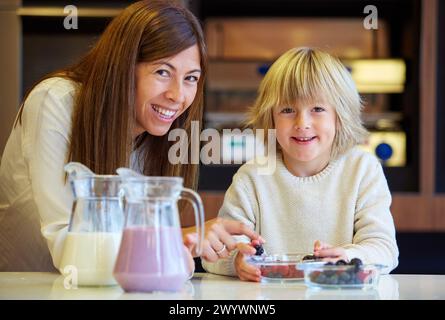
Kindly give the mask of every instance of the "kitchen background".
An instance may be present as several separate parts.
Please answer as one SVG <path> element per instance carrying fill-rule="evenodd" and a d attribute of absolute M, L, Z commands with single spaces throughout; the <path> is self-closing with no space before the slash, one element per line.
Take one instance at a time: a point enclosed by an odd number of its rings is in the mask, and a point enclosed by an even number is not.
<path fill-rule="evenodd" d="M 345 0 L 242 0 L 193 0 L 185 2 L 203 23 L 209 52 L 209 73 L 206 85 L 204 127 L 219 129 L 242 128 L 244 113 L 255 98 L 257 87 L 268 67 L 281 53 L 294 46 L 315 46 L 337 55 L 350 70 L 366 103 L 364 121 L 371 134 L 368 144 L 361 146 L 381 158 L 393 197 L 392 211 L 395 220 L 400 251 L 400 265 L 394 273 L 445 273 L 445 168 L 445 53 L 443 41 L 439 42 L 445 35 L 445 2 L 436 0 L 385 0 L 375 1 Z M 55 1 L 0 0 L 0 112 L 2 124 L 0 131 L 0 148 L 3 150 L 21 99 L 26 91 L 44 74 L 73 62 L 88 49 L 108 23 L 124 7 L 134 1 Z M 226 190 L 240 164 L 201 165 L 199 190 L 204 202 L 207 218 L 216 216 Z M 251 153 L 239 154 L 244 142 L 236 133 L 221 146 L 233 150 L 232 160 L 247 161 Z M 65 29 L 63 23 L 65 16 L 63 9 L 66 5 L 76 5 L 79 14 L 78 29 Z M 378 11 L 378 29 L 366 29 L 362 23 L 369 13 L 363 13 L 366 5 L 374 5 Z M 194 222 L 189 215 L 185 214 L 183 223 L 188 226 Z"/>

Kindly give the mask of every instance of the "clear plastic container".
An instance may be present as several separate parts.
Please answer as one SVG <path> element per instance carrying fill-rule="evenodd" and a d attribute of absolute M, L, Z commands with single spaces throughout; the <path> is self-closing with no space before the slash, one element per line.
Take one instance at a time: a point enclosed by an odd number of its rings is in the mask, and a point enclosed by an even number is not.
<path fill-rule="evenodd" d="M 304 272 L 296 268 L 297 264 L 301 263 L 307 254 L 293 253 L 286 254 L 279 254 L 256 256 L 251 256 L 246 259 L 247 263 L 257 266 L 261 272 L 261 282 L 277 282 L 298 281 L 302 281 L 304 278 Z"/>
<path fill-rule="evenodd" d="M 304 283 L 310 288 L 335 289 L 346 289 L 350 288 L 363 289 L 375 289 L 378 284 L 381 272 L 384 266 L 375 264 L 358 265 L 329 265 L 324 262 L 302 262 L 296 266 L 299 270 L 304 272 Z"/>

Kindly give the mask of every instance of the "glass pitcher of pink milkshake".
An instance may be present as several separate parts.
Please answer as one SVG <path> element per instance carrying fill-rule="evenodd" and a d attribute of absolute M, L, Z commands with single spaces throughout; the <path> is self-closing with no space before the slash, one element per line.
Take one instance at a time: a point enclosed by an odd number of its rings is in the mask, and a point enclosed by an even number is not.
<path fill-rule="evenodd" d="M 121 178 L 117 175 L 97 175 L 80 163 L 70 162 L 65 167 L 72 189 L 74 198 L 68 232 L 65 241 L 60 267 L 61 271 L 68 269 L 78 286 L 100 286 L 117 285 L 113 272 L 119 248 L 124 225 L 123 194 L 121 187 Z"/>
<path fill-rule="evenodd" d="M 120 248 L 114 271 L 114 276 L 119 284 L 127 292 L 179 291 L 191 274 L 186 258 L 186 249 L 183 244 L 179 214 L 177 202 L 181 199 L 189 201 L 193 205 L 198 236 L 198 254 L 200 254 L 204 233 L 203 225 L 204 221 L 204 215 L 202 203 L 200 196 L 192 190 L 183 187 L 183 179 L 179 177 L 149 177 L 140 175 L 123 177 L 122 186 L 124 191 L 125 203 L 124 209 L 126 219 Z"/>

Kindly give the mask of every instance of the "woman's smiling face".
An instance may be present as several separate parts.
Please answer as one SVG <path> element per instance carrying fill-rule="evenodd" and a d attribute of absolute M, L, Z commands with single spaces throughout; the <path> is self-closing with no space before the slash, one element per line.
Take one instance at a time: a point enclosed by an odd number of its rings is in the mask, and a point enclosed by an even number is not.
<path fill-rule="evenodd" d="M 201 74 L 199 47 L 195 45 L 182 51 L 174 56 L 148 63 L 144 62 L 136 64 L 136 98 L 135 102 L 136 114 L 136 123 L 133 132 L 133 138 L 146 131 L 153 136 L 161 136 L 166 134 L 170 128 L 174 120 L 180 116 L 193 102 L 197 92 L 199 78 Z"/>

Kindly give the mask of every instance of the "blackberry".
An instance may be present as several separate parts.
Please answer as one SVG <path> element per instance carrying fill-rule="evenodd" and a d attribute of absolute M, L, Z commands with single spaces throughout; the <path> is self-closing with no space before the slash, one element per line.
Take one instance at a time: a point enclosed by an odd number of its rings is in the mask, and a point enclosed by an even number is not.
<path fill-rule="evenodd" d="M 361 268 L 363 264 L 363 262 L 358 258 L 354 258 L 352 259 L 351 260 L 349 264 L 355 266 L 355 268 L 354 268 L 357 273 Z"/>
<path fill-rule="evenodd" d="M 334 273 L 335 274 L 330 275 L 328 279 L 326 281 L 327 284 L 336 285 L 338 284 L 338 275 Z"/>
<path fill-rule="evenodd" d="M 355 275 L 353 275 L 351 276 L 348 272 L 343 272 L 339 275 L 339 279 L 345 282 L 346 284 L 352 277 L 353 276 Z"/>
<path fill-rule="evenodd" d="M 328 270 L 324 271 L 324 273 L 326 277 L 330 277 L 336 274 L 336 271 L 332 270 Z"/>
<path fill-rule="evenodd" d="M 320 284 L 325 284 L 325 283 L 327 279 L 326 275 L 325 275 L 322 273 L 320 274 L 315 278 L 314 282 Z"/>
<path fill-rule="evenodd" d="M 352 260 L 351 258 L 350 264 L 353 265 L 361 265 L 363 264 L 361 260 L 358 258 L 353 258 Z"/>
<path fill-rule="evenodd" d="M 316 257 L 312 254 L 308 254 L 310 255 L 305 255 L 302 259 L 303 261 L 308 260 L 316 260 Z"/>
<path fill-rule="evenodd" d="M 255 245 L 254 247 L 256 250 L 256 251 L 255 255 L 259 256 L 263 254 L 264 253 L 264 249 L 263 249 L 262 245 L 258 244 L 259 245 Z"/>
<path fill-rule="evenodd" d="M 347 265 L 347 262 L 344 260 L 339 260 L 334 264 L 339 265 Z"/>

